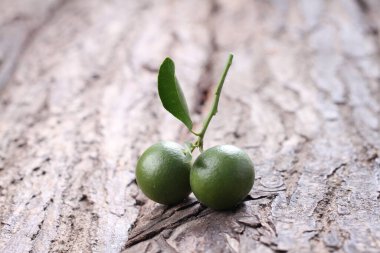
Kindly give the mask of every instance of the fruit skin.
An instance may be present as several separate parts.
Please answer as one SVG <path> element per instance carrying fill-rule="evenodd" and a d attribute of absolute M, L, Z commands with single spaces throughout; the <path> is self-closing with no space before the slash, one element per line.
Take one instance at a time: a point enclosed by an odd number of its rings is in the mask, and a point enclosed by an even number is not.
<path fill-rule="evenodd" d="M 231 209 L 241 202 L 249 193 L 253 185 L 255 177 L 254 166 L 250 158 L 243 150 L 231 145 L 220 145 L 211 148 L 205 151 L 197 158 L 192 167 L 190 174 L 190 183 L 192 191 L 200 202 L 208 207 L 218 210 Z"/>
<path fill-rule="evenodd" d="M 139 186 L 142 191 L 147 197 L 156 202 L 167 205 L 172 205 L 180 203 L 182 201 L 190 194 L 191 190 L 189 182 L 189 177 L 191 166 L 191 156 L 184 154 L 184 149 L 180 144 L 173 142 L 160 142 L 149 147 L 138 160 L 136 171 L 136 179 Z"/>

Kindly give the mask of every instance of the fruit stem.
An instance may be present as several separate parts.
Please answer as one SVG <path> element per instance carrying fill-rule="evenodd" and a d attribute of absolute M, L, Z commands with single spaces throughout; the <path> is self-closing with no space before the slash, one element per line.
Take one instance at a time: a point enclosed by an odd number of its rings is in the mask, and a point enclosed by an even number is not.
<path fill-rule="evenodd" d="M 230 67 L 232 64 L 233 56 L 234 55 L 230 54 L 229 55 L 227 62 L 220 80 L 216 88 L 214 95 L 215 95 L 213 103 L 211 109 L 208 114 L 208 115 L 203 124 L 203 126 L 201 132 L 197 134 L 198 138 L 194 144 L 192 145 L 191 152 L 197 147 L 199 147 L 200 151 L 203 152 L 203 139 L 209 125 L 213 116 L 217 114 L 219 100 L 223 86 L 226 77 Z"/>

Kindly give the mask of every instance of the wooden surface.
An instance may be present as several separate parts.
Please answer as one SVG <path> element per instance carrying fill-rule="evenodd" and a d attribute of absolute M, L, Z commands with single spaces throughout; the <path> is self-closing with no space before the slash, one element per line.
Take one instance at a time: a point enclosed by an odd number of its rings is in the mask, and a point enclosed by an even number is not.
<path fill-rule="evenodd" d="M 262 252 L 380 252 L 380 2 L 376 0 L 293 1 L 235 0 L 148 1 L 38 0 L 0 0 L 0 252 Z M 166 55 L 172 56 L 177 65 L 177 72 L 198 128 L 210 105 L 211 91 L 221 72 L 229 51 L 236 55 L 224 88 L 219 111 L 210 126 L 205 142 L 206 148 L 218 144 L 233 144 L 245 149 L 255 163 L 257 178 L 249 198 L 235 210 L 227 212 L 215 212 L 200 205 L 193 197 L 181 205 L 169 208 L 150 202 L 139 192 L 134 179 L 134 169 L 138 156 L 150 145 L 160 140 L 186 141 L 191 137 L 182 125 L 161 108 L 156 89 L 157 68 Z"/>

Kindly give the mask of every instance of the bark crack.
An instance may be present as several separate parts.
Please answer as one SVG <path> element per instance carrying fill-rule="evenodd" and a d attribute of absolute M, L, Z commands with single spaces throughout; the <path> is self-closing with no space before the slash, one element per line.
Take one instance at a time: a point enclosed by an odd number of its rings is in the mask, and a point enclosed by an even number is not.
<path fill-rule="evenodd" d="M 327 180 L 326 181 L 327 189 L 322 199 L 318 201 L 314 210 L 313 215 L 315 218 L 318 228 L 315 235 L 312 237 L 310 239 L 311 244 L 318 248 L 317 244 L 322 247 L 321 244 L 325 244 L 326 247 L 333 248 L 337 250 L 343 246 L 344 242 L 349 236 L 346 231 L 340 229 L 336 223 L 334 216 L 339 215 L 339 212 L 337 215 L 335 205 L 337 205 L 336 200 L 340 197 L 337 194 L 338 189 L 340 188 L 343 181 L 342 177 L 338 175 L 338 171 L 345 169 L 346 165 L 344 162 L 334 169 L 331 173 L 326 175 Z M 328 239 L 331 233 L 338 238 L 333 242 L 331 242 Z M 322 238 L 325 238 L 322 242 Z M 338 228 L 338 231 L 335 229 Z"/>
<path fill-rule="evenodd" d="M 138 226 L 131 230 L 129 239 L 126 244 L 124 248 L 126 249 L 138 243 L 152 238 L 166 229 L 173 229 L 197 217 L 197 215 L 206 208 L 196 202 L 194 206 L 192 202 L 191 205 L 185 208 L 180 206 L 180 208 L 174 207 L 169 209 L 157 218 L 155 219 L 146 219 L 147 221 L 145 224 L 143 221 L 142 225 Z"/>
<path fill-rule="evenodd" d="M 13 74 L 17 68 L 18 65 L 24 53 L 37 35 L 44 27 L 49 21 L 53 19 L 56 15 L 66 4 L 69 0 L 60 0 L 55 4 L 51 7 L 46 16 L 39 22 L 31 28 L 28 29 L 24 35 L 20 38 L 22 42 L 18 42 L 17 46 L 12 46 L 10 54 L 6 62 L 1 62 L 0 58 L 0 90 L 4 88 L 8 82 L 12 79 Z M 8 25 L 10 25 L 14 22 L 20 21 L 20 19 L 16 19 L 11 21 Z"/>
<path fill-rule="evenodd" d="M 210 16 L 206 24 L 209 31 L 209 47 L 206 61 L 199 79 L 196 85 L 196 92 L 194 100 L 195 100 L 193 111 L 197 114 L 204 114 L 205 107 L 208 101 L 213 98 L 213 89 L 215 85 L 213 75 L 215 70 L 214 67 L 215 58 L 218 51 L 218 46 L 216 40 L 216 31 L 214 27 L 215 17 L 219 10 L 219 4 L 214 0 L 211 1 Z"/>

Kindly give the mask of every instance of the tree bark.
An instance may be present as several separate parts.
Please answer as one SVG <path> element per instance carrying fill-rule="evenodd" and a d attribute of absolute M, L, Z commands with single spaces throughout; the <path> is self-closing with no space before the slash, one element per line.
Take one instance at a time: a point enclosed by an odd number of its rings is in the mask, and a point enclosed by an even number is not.
<path fill-rule="evenodd" d="M 17 1 L 5 0 L 0 3 L 0 164 L 0 252 L 270 252 L 380 252 L 380 25 L 380 2 L 376 0 L 293 1 L 203 0 L 181 1 L 133 1 L 53 0 Z M 217 212 L 200 205 L 193 196 L 180 205 L 168 207 L 153 203 L 140 192 L 136 184 L 134 170 L 139 155 L 149 146 L 160 140 L 183 142 L 192 138 L 185 127 L 162 109 L 157 93 L 156 83 L 158 66 L 167 55 L 175 60 L 177 73 L 198 129 L 212 102 L 212 93 L 229 52 L 235 53 L 234 61 L 222 93 L 218 113 L 211 123 L 205 139 L 205 148 L 220 144 L 232 144 L 243 148 L 254 161 L 256 172 L 255 184 L 249 196 L 233 211 Z"/>

